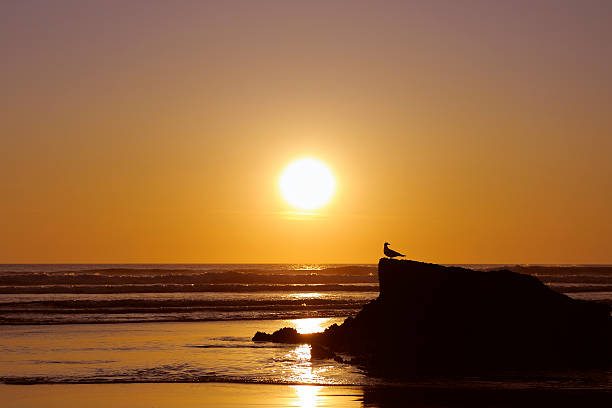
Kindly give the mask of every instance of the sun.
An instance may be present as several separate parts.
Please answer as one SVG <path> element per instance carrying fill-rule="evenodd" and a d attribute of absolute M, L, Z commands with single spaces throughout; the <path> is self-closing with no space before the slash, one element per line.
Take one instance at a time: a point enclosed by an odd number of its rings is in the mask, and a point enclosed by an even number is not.
<path fill-rule="evenodd" d="M 327 166 L 318 160 L 311 158 L 303 158 L 293 162 L 286 167 L 283 171 L 279 181 L 279 187 L 283 197 L 289 204 L 298 209 L 303 210 L 311 210 L 319 208 L 326 204 L 333 195 L 335 188 L 335 180 L 333 175 Z"/>

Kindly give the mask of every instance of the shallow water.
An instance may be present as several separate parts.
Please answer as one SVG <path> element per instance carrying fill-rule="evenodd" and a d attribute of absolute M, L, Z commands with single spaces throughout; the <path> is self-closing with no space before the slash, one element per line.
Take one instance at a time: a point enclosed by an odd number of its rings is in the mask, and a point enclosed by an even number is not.
<path fill-rule="evenodd" d="M 301 332 L 319 331 L 332 324 L 342 322 L 342 318 L 315 318 L 290 320 L 145 323 L 98 325 L 93 324 L 34 326 L 4 326 L 0 332 L 0 380 L 9 383 L 95 383 L 118 382 L 219 382 L 309 384 L 366 384 L 372 382 L 356 367 L 329 360 L 310 362 L 310 345 L 285 345 L 269 343 L 254 343 L 250 339 L 257 330 L 272 331 L 282 327 L 295 327 Z"/>
<path fill-rule="evenodd" d="M 208 382 L 266 384 L 311 384 L 331 386 L 385 386 L 433 389 L 486 389 L 595 390 L 612 391 L 612 371 L 606 370 L 540 372 L 527 374 L 521 373 L 508 373 L 494 377 L 424 378 L 409 381 L 376 378 L 369 376 L 357 367 L 332 360 L 310 360 L 310 347 L 306 345 L 292 345 L 252 342 L 251 338 L 256 331 L 271 332 L 282 327 L 294 327 L 302 333 L 316 332 L 332 324 L 342 322 L 342 318 L 306 318 L 308 319 L 109 324 L 41 325 L 3 326 L 0 332 L 0 381 L 9 384 L 153 383 L 172 382 L 195 383 Z"/>

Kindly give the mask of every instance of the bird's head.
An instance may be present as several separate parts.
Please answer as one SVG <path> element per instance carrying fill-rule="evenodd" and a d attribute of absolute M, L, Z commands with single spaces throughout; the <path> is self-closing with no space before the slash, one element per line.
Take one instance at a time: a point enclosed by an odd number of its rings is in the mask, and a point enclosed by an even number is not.
<path fill-rule="evenodd" d="M 386 246 L 391 245 L 387 242 L 385 242 L 384 245 Z"/>

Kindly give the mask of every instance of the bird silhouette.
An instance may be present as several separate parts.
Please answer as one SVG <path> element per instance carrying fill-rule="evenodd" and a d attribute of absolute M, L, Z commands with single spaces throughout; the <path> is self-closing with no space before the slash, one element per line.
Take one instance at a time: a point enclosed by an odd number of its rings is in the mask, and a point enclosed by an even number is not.
<path fill-rule="evenodd" d="M 406 256 L 389 248 L 388 247 L 389 243 L 385 241 L 384 246 L 384 255 L 390 258 L 399 257 L 403 257 Z"/>

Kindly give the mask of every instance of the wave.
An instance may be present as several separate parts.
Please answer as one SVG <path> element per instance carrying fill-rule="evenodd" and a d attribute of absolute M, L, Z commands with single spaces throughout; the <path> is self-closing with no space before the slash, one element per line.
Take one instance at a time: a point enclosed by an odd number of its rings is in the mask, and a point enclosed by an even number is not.
<path fill-rule="evenodd" d="M 104 285 L 50 285 L 28 286 L 0 286 L 0 294 L 42 294 L 59 293 L 82 294 L 145 293 L 165 293 L 216 292 L 235 292 L 239 293 L 258 292 L 322 292 L 337 291 L 360 292 L 378 292 L 378 285 L 340 284 L 165 284 L 143 285 L 128 284 L 120 285 Z"/>
<path fill-rule="evenodd" d="M 177 292 L 282 290 L 282 285 L 343 285 L 348 290 L 354 290 L 349 285 L 359 285 L 370 284 L 373 288 L 378 282 L 376 267 L 359 265 L 326 267 L 306 269 L 294 269 L 287 266 L 269 265 L 190 265 L 142 265 L 114 267 L 103 267 L 99 265 L 51 266 L 22 265 L 18 267 L 9 265 L 0 265 L 0 293 L 95 293 L 160 292 Z M 533 275 L 548 284 L 612 284 L 612 266 L 518 266 L 504 267 L 513 271 Z M 338 286 L 331 290 L 343 290 Z M 498 267 L 486 270 L 503 269 Z M 329 290 L 322 287 L 318 290 Z M 291 290 L 298 289 L 293 286 Z"/>
<path fill-rule="evenodd" d="M 377 282 L 377 276 L 369 275 L 329 275 L 309 274 L 293 275 L 263 274 L 240 272 L 214 272 L 216 273 L 193 274 L 173 274 L 137 275 L 114 275 L 86 273 L 82 274 L 64 273 L 39 273 L 0 275 L 0 286 L 63 285 L 87 285 L 98 284 L 111 285 L 144 284 L 148 285 L 157 284 L 226 284 L 230 283 L 251 284 L 315 284 L 338 283 L 368 283 Z"/>
<path fill-rule="evenodd" d="M 201 267 L 188 269 L 171 265 L 163 265 L 128 267 L 101 268 L 96 265 L 83 265 L 68 269 L 67 266 L 41 268 L 34 265 L 25 265 L 20 268 L 8 265 L 0 265 L 0 286 L 79 285 L 170 284 L 290 284 L 369 283 L 377 283 L 377 268 L 372 266 L 344 266 L 309 269 L 280 269 L 267 265 L 260 265 L 256 268 L 252 266 L 248 269 L 244 267 L 226 269 L 216 266 L 205 270 Z M 536 276 L 544 281 L 555 282 L 568 282 L 612 283 L 612 266 L 518 266 L 484 268 L 490 270 L 508 269 L 517 272 Z M 35 269 L 29 271 L 27 267 Z"/>
<path fill-rule="evenodd" d="M 359 299 L 320 299 L 316 298 L 302 299 L 284 299 L 262 300 L 251 299 L 239 300 L 192 300 L 188 299 L 164 300 L 149 299 L 93 300 L 63 300 L 45 301 L 11 302 L 0 303 L 0 313 L 48 313 L 52 314 L 65 313 L 136 313 L 193 312 L 203 310 L 228 311 L 241 310 L 288 310 L 293 308 L 306 309 L 325 307 L 331 307 L 341 309 L 361 307 L 366 301 Z"/>
<path fill-rule="evenodd" d="M 157 379 L 153 378 L 124 378 L 104 377 L 82 378 L 42 377 L 0 377 L 0 382 L 9 385 L 31 385 L 54 384 L 126 384 L 149 383 L 232 383 L 255 384 L 288 385 L 308 385 L 331 386 L 354 386 L 365 385 L 362 383 L 340 382 L 324 381 L 302 381 L 288 380 L 281 378 L 270 378 L 248 377 L 213 375 L 198 375 L 185 377 L 177 376 Z M 363 383 L 374 382 L 371 380 Z"/>
<path fill-rule="evenodd" d="M 552 266 L 544 265 L 515 265 L 497 269 L 508 269 L 516 272 L 538 276 L 541 275 L 547 276 L 570 275 L 603 275 L 612 276 L 612 265 L 556 265 Z"/>
<path fill-rule="evenodd" d="M 106 324 L 129 323 L 195 322 L 238 321 L 261 320 L 288 320 L 310 318 L 342 318 L 355 315 L 360 309 L 337 309 L 333 308 L 307 309 L 297 308 L 293 310 L 279 309 L 271 310 L 243 311 L 204 311 L 184 313 L 180 312 L 168 313 L 145 313 L 95 314 L 84 313 L 78 314 L 49 314 L 45 313 L 31 314 L 20 314 L 0 315 L 0 325 L 53 325 L 76 324 Z"/>
<path fill-rule="evenodd" d="M 7 265 L 0 265 L 0 276 L 31 275 L 58 275 L 75 276 L 84 275 L 115 276 L 170 276 L 221 275 L 226 274 L 227 276 L 243 274 L 258 275 L 329 275 L 362 276 L 377 275 L 377 266 L 363 265 L 321 266 L 313 265 L 301 267 L 294 265 L 234 265 L 230 264 L 210 265 L 181 265 L 163 264 L 153 265 L 136 265 Z"/>
<path fill-rule="evenodd" d="M 548 284 L 549 287 L 555 291 L 568 294 L 572 293 L 589 292 L 612 292 L 612 284 L 599 285 L 583 284 L 570 285 L 562 284 Z"/>
<path fill-rule="evenodd" d="M 60 295 L 50 295 L 45 299 L 37 300 L 37 296 L 29 296 L 17 295 L 0 302 L 0 325 L 112 323 L 217 321 L 287 319 L 314 317 L 344 317 L 358 313 L 363 305 L 375 297 L 375 293 L 363 292 L 352 294 L 338 292 L 331 293 L 277 294 L 272 293 L 258 294 L 225 294 L 218 296 L 214 294 L 193 294 L 186 297 L 180 295 L 158 299 L 154 294 L 136 295 L 141 298 L 126 298 L 116 294 L 113 299 L 107 299 L 94 295 L 87 295 L 83 298 L 70 299 Z"/>

